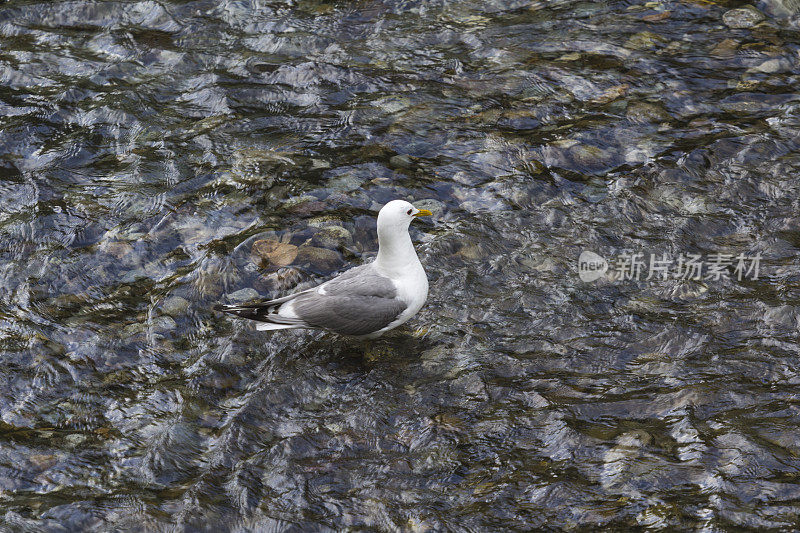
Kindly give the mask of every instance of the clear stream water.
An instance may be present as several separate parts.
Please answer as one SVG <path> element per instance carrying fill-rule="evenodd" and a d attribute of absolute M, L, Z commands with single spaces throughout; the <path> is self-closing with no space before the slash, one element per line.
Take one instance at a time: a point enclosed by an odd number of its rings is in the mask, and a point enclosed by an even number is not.
<path fill-rule="evenodd" d="M 800 268 L 800 5 L 795 0 L 754 2 L 746 13 L 740 1 L 438 1 L 270 2 L 263 0 L 11 1 L 0 4 L 0 520 L 4 531 L 124 530 L 467 531 L 594 529 L 795 530 L 800 527 Z M 376 250 L 374 215 L 384 201 L 409 198 L 436 214 L 411 230 L 432 284 L 428 304 L 408 326 L 372 344 L 318 332 L 256 332 L 251 324 L 212 312 L 213 303 L 275 297 L 372 258 Z M 761 256 L 759 275 L 738 279 L 731 264 L 718 279 L 651 278 L 580 280 L 577 256 L 588 249 L 615 265 L 622 254 Z M 292 253 L 288 259 L 266 253 L 277 240 Z"/>

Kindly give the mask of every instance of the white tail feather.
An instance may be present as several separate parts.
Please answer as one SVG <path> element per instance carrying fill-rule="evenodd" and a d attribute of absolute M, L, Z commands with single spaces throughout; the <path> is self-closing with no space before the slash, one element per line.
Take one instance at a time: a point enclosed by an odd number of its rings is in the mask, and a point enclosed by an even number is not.
<path fill-rule="evenodd" d="M 281 324 L 277 324 L 260 322 L 256 325 L 256 329 L 260 331 L 274 330 L 285 329 L 294 329 L 300 326 L 295 325 Z"/>

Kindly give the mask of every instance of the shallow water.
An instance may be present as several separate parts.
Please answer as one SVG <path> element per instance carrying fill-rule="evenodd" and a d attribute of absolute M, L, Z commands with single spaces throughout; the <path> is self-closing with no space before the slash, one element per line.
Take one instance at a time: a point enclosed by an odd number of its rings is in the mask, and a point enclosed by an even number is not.
<path fill-rule="evenodd" d="M 797 333 L 800 326 L 800 151 L 800 7 L 793 0 L 754 3 L 763 15 L 728 13 L 743 2 L 388 1 L 271 3 L 263 0 L 45 2 L 21 0 L 0 5 L 0 522 L 5 530 L 330 530 L 470 530 L 590 528 L 800 528 L 800 350 Z M 374 216 L 381 204 L 400 196 L 436 213 L 411 231 L 431 281 L 430 301 L 410 324 L 376 343 L 361 343 L 318 332 L 256 332 L 252 325 L 212 312 L 214 302 L 274 297 L 371 258 L 375 251 Z M 577 259 L 587 249 L 614 263 L 621 253 L 761 255 L 759 276 L 700 279 L 580 280 Z M 280 241 L 305 250 L 281 268 L 258 254 L 257 241 Z"/>

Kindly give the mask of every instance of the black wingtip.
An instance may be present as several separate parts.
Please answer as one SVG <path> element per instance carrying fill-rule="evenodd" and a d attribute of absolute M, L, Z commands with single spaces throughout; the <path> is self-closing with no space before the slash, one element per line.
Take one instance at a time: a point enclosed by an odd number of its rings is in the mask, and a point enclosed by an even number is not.
<path fill-rule="evenodd" d="M 226 306 L 221 304 L 216 304 L 215 306 L 214 304 L 213 310 L 223 312 L 226 310 Z"/>

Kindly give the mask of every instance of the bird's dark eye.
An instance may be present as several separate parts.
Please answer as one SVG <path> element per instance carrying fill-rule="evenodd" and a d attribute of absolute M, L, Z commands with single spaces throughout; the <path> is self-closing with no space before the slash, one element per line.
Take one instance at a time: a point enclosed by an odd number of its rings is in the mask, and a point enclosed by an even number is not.
<path fill-rule="evenodd" d="M 409 209 L 407 212 L 408 215 L 411 215 L 412 213 L 412 209 Z"/>

